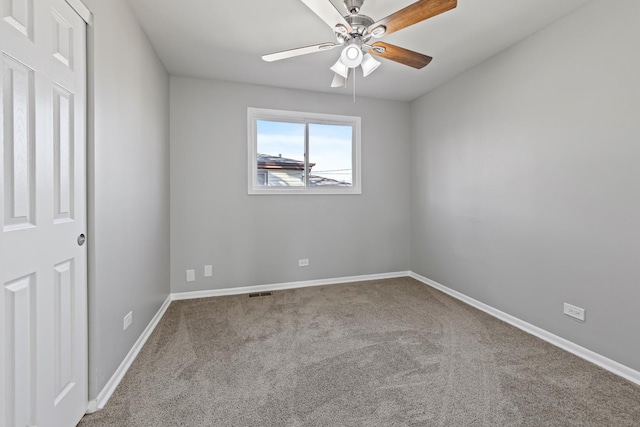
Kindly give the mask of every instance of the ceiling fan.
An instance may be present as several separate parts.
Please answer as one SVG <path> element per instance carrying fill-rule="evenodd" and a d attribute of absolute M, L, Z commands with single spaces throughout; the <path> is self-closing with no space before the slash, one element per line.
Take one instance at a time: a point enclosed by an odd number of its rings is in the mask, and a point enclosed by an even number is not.
<path fill-rule="evenodd" d="M 365 0 L 344 0 L 344 4 L 349 13 L 345 16 L 328 0 L 300 0 L 333 29 L 338 43 L 329 42 L 263 55 L 262 59 L 269 62 L 333 49 L 339 46 L 343 46 L 340 58 L 330 69 L 335 72 L 331 87 L 345 86 L 351 72 L 361 65 L 365 78 L 381 65 L 372 55 L 388 59 L 418 69 L 422 68 L 431 62 L 431 57 L 387 43 L 379 41 L 371 43 L 372 39 L 377 39 L 457 7 L 457 0 L 420 0 L 378 21 L 359 13 Z"/>

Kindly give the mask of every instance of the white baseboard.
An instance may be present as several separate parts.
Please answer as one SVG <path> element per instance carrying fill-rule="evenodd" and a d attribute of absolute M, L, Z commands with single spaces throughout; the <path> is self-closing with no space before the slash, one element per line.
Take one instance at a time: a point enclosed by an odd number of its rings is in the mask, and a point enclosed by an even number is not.
<path fill-rule="evenodd" d="M 144 345 L 171 303 L 171 295 L 169 295 L 164 302 L 126 356 L 118 368 L 98 395 L 96 400 L 90 401 L 88 405 L 87 413 L 91 413 L 103 408 L 119 384 L 129 368 Z"/>
<path fill-rule="evenodd" d="M 272 291 L 299 288 L 346 283 L 402 277 L 406 277 L 411 274 L 407 270 L 400 272 L 376 274 L 354 276 L 328 279 L 323 279 L 262 285 L 228 288 L 186 292 L 171 293 L 172 300 L 181 300 L 220 296 Z"/>
<path fill-rule="evenodd" d="M 410 271 L 409 276 L 449 295 L 518 328 L 551 344 L 567 351 L 598 366 L 639 385 L 640 385 L 640 372 L 601 355 L 524 321 L 465 295 L 427 278 Z"/>
<path fill-rule="evenodd" d="M 86 414 L 90 414 L 94 413 L 98 410 L 97 405 L 97 400 L 92 400 L 87 403 L 87 408 L 85 412 Z"/>

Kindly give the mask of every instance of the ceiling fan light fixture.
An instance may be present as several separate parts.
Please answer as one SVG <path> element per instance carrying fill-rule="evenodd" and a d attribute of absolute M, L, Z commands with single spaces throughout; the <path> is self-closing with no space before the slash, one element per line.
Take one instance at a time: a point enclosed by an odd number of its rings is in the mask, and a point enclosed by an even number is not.
<path fill-rule="evenodd" d="M 340 58 L 343 64 L 350 68 L 355 68 L 361 64 L 363 59 L 363 55 L 362 50 L 358 45 L 354 44 L 348 44 L 343 50 Z"/>
<path fill-rule="evenodd" d="M 338 87 L 345 87 L 348 79 L 337 73 L 335 73 L 331 84 L 331 87 L 337 88 Z M 350 74 L 351 69 L 347 68 L 348 72 L 347 76 L 351 75 Z"/>
<path fill-rule="evenodd" d="M 331 83 L 331 87 L 335 88 L 345 86 L 346 84 L 347 79 L 346 79 L 339 74 L 338 73 L 334 73 L 334 75 L 333 79 Z"/>
<path fill-rule="evenodd" d="M 338 75 L 344 78 L 345 79 L 347 79 L 349 75 L 349 68 L 343 63 L 341 59 L 338 59 L 336 63 L 331 67 L 329 68 L 333 71 Z"/>
<path fill-rule="evenodd" d="M 361 66 L 363 71 L 363 76 L 366 77 L 369 75 L 378 68 L 381 64 L 381 63 L 374 58 L 371 54 L 368 53 L 364 55 Z"/>

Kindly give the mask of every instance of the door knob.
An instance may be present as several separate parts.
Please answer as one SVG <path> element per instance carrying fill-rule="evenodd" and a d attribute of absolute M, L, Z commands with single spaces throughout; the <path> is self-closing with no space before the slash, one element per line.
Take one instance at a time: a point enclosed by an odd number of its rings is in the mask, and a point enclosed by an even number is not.
<path fill-rule="evenodd" d="M 86 236 L 84 234 L 80 234 L 77 239 L 77 242 L 79 246 L 81 246 L 85 243 L 86 239 Z"/>

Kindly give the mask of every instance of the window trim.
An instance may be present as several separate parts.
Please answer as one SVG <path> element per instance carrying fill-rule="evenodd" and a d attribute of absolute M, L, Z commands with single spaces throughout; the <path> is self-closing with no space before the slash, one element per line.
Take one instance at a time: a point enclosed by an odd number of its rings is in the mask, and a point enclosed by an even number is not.
<path fill-rule="evenodd" d="M 361 118 L 356 116 L 335 115 L 329 114 L 268 109 L 249 107 L 247 111 L 248 129 L 248 195 L 328 195 L 361 194 Z M 307 187 L 305 182 L 305 187 L 279 187 L 257 186 L 257 128 L 256 124 L 258 120 L 273 121 L 278 121 L 290 123 L 348 125 L 352 126 L 352 156 L 353 184 L 348 187 Z M 308 126 L 305 126 L 305 147 L 308 143 Z M 305 171 L 308 167 L 308 154 L 304 154 Z"/>

